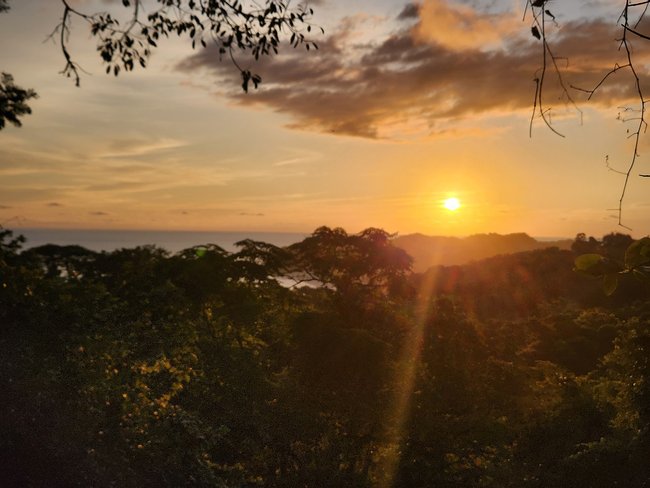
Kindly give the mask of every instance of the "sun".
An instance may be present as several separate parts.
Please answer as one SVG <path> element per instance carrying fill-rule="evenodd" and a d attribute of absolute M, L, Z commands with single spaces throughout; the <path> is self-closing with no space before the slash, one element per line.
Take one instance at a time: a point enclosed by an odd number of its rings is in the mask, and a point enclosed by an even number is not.
<path fill-rule="evenodd" d="M 461 206 L 460 200 L 459 199 L 455 197 L 451 197 L 444 200 L 443 205 L 444 208 L 452 212 L 458 210 Z"/>

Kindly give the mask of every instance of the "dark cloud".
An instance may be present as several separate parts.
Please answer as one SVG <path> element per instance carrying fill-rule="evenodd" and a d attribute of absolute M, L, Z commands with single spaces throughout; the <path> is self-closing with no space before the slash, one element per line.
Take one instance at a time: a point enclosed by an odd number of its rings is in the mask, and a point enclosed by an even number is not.
<path fill-rule="evenodd" d="M 13 208 L 13 207 L 5 205 L 0 205 L 0 209 L 2 210 L 6 209 L 10 209 Z"/>
<path fill-rule="evenodd" d="M 101 211 L 92 211 L 94 212 L 89 212 L 89 215 L 96 216 L 108 216 L 109 214 L 105 212 Z"/>
<path fill-rule="evenodd" d="M 63 205 L 59 203 L 55 202 L 51 202 L 51 203 L 46 204 L 46 206 L 51 207 L 62 207 Z"/>
<path fill-rule="evenodd" d="M 266 214 L 260 213 L 256 213 L 240 212 L 239 215 L 242 216 L 262 217 Z"/>
<path fill-rule="evenodd" d="M 413 20 L 419 18 L 419 13 L 420 5 L 413 3 L 407 3 L 404 7 L 396 19 L 401 20 Z"/>
<path fill-rule="evenodd" d="M 294 117 L 290 127 L 372 138 L 390 136 L 390 127 L 400 127 L 415 121 L 429 128 L 430 135 L 438 131 L 435 125 L 492 112 L 506 113 L 523 109 L 531 110 L 535 89 L 534 79 L 541 76 L 541 44 L 530 36 L 505 38 L 500 46 L 487 49 L 438 43 L 433 39 L 421 39 L 421 25 L 400 29 L 379 43 L 363 47 L 350 42 L 350 32 L 354 25 L 350 23 L 321 42 L 317 52 L 292 51 L 272 59 L 264 59 L 250 69 L 262 75 L 263 84 L 260 90 L 247 94 L 232 90 L 224 95 L 242 105 L 266 107 Z M 624 63 L 616 41 L 616 27 L 599 20 L 566 23 L 555 35 L 551 45 L 563 74 L 564 86 L 593 87 L 616 62 Z M 206 49 L 183 62 L 178 69 L 190 71 L 207 70 L 221 80 L 232 75 L 232 65 L 219 62 L 216 50 Z M 629 77 L 611 77 L 595 99 L 595 103 L 612 104 L 634 97 L 634 87 Z M 544 79 L 544 102 L 546 106 L 567 104 L 567 100 L 560 88 L 555 72 L 549 68 Z M 417 8 L 411 4 L 399 16 L 416 15 Z M 576 99 L 585 99 L 584 94 L 570 89 Z"/>

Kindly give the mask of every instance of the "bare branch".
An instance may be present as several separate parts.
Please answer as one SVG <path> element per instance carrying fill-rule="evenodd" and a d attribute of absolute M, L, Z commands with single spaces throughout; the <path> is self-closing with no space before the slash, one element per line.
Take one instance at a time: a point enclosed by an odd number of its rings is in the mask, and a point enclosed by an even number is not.
<path fill-rule="evenodd" d="M 614 68 L 607 73 L 605 75 L 597 84 L 593 89 L 585 89 L 577 87 L 573 85 L 570 85 L 573 89 L 584 92 L 589 94 L 587 100 L 591 100 L 592 97 L 607 80 L 610 76 L 616 73 L 622 69 L 629 68 L 630 66 L 629 64 L 621 65 L 615 64 Z"/>
<path fill-rule="evenodd" d="M 628 28 L 630 3 L 626 0 L 626 5 L 622 15 L 624 21 L 623 28 L 623 36 L 621 41 L 626 54 L 630 71 L 634 79 L 640 105 L 640 116 L 638 119 L 638 125 L 637 130 L 633 133 L 634 141 L 634 148 L 630 163 L 626 172 L 623 186 L 619 200 L 618 213 L 618 225 L 628 229 L 630 229 L 622 224 L 622 209 L 629 182 L 630 176 L 636 164 L 639 155 L 638 150 L 641 134 L 648 127 L 645 120 L 646 102 L 643 93 L 639 76 L 636 70 L 633 62 L 631 48 L 627 36 L 628 32 L 638 35 L 640 34 Z M 644 36 L 639 36 L 644 38 L 650 39 Z"/>
<path fill-rule="evenodd" d="M 539 116 L 543 120 L 545 124 L 552 132 L 561 137 L 566 137 L 554 127 L 551 121 L 551 109 L 544 106 L 544 86 L 549 67 L 552 67 L 555 74 L 562 93 L 568 102 L 580 115 L 582 122 L 582 112 L 577 105 L 571 95 L 564 80 L 558 61 L 563 60 L 568 65 L 568 60 L 564 57 L 556 56 L 552 50 L 547 38 L 546 25 L 546 17 L 549 16 L 554 24 L 556 24 L 554 17 L 545 7 L 545 2 L 540 3 L 536 2 L 532 3 L 528 0 L 526 4 L 526 12 L 530 6 L 533 19 L 532 35 L 542 42 L 542 62 L 538 74 L 535 79 L 536 85 L 535 96 L 528 135 L 532 135 L 532 127 L 535 116 Z"/>
<path fill-rule="evenodd" d="M 625 54 L 627 61 L 624 65 L 615 64 L 591 90 L 569 85 L 569 87 L 588 95 L 587 100 L 591 100 L 594 96 L 612 76 L 622 70 L 628 70 L 632 77 L 638 99 L 639 109 L 627 107 L 621 109 L 625 112 L 634 112 L 636 116 L 632 117 L 621 117 L 620 112 L 617 118 L 625 123 L 636 122 L 636 128 L 632 131 L 628 130 L 628 138 L 634 140 L 632 156 L 625 170 L 619 170 L 612 167 L 609 161 L 609 156 L 606 156 L 606 166 L 609 171 L 622 175 L 624 179 L 618 203 L 617 213 L 619 226 L 629 229 L 622 222 L 623 205 L 629 184 L 630 177 L 639 158 L 638 151 L 642 134 L 647 130 L 646 113 L 646 100 L 644 96 L 640 78 L 634 63 L 633 52 L 628 33 L 645 40 L 650 40 L 650 36 L 636 30 L 640 22 L 645 16 L 650 6 L 650 0 L 645 0 L 638 2 L 632 2 L 625 0 L 625 5 L 619 17 L 622 31 L 620 42 L 620 48 Z M 526 0 L 526 11 L 529 6 L 533 14 L 533 23 L 536 28 L 533 32 L 536 37 L 541 38 L 543 55 L 541 73 L 536 89 L 533 116 L 538 113 L 550 129 L 550 117 L 545 116 L 547 112 L 542 105 L 544 75 L 547 69 L 547 64 L 551 62 L 557 75 L 560 86 L 570 102 L 575 105 L 565 85 L 557 62 L 559 58 L 554 56 L 549 47 L 545 25 L 545 2 Z M 636 7 L 642 7 L 642 11 L 634 23 L 634 27 L 630 27 L 630 18 L 631 10 Z"/>

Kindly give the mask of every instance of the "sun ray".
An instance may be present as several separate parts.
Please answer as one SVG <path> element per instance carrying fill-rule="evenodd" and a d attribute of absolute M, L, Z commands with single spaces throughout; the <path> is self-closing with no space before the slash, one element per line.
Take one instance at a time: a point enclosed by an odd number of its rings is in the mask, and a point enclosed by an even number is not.
<path fill-rule="evenodd" d="M 391 488 L 394 484 L 399 467 L 406 426 L 408 422 L 414 388 L 415 387 L 417 371 L 421 356 L 427 319 L 429 314 L 431 299 L 436 278 L 435 273 L 425 273 L 423 281 L 420 286 L 414 320 L 414 326 L 406 338 L 400 357 L 400 365 L 396 368 L 395 393 L 388 419 L 389 429 L 386 440 L 386 453 L 380 464 L 380 481 L 377 485 L 381 488 Z"/>

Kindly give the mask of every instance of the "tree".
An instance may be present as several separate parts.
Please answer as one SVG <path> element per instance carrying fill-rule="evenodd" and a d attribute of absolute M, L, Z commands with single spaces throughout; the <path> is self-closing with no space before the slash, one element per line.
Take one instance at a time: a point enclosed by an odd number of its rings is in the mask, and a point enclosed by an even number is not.
<path fill-rule="evenodd" d="M 156 8 L 145 13 L 145 5 L 142 0 L 121 0 L 122 6 L 130 11 L 130 18 L 124 25 L 109 13 L 86 13 L 71 6 L 68 0 L 61 0 L 63 7 L 62 21 L 55 29 L 51 36 L 58 35 L 66 63 L 62 73 L 74 79 L 78 87 L 80 83 L 79 65 L 72 59 L 67 43 L 71 28 L 72 16 L 83 19 L 89 25 L 91 33 L 97 40 L 97 49 L 106 66 L 106 73 L 113 73 L 116 77 L 122 70 L 131 71 L 138 65 L 144 68 L 153 49 L 157 47 L 161 38 L 174 34 L 190 39 L 192 48 L 211 44 L 217 47 L 220 56 L 228 55 L 242 76 L 242 89 L 247 92 L 251 82 L 256 89 L 262 77 L 240 66 L 235 58 L 238 52 L 249 54 L 257 58 L 277 53 L 283 35 L 290 35 L 289 43 L 294 47 L 304 45 L 306 49 L 317 48 L 316 44 L 305 37 L 305 32 L 311 32 L 312 26 L 309 21 L 314 10 L 301 5 L 292 9 L 288 0 L 265 0 L 263 6 L 253 2 L 245 4 L 238 1 L 220 0 L 155 0 Z"/>
<path fill-rule="evenodd" d="M 252 83 L 256 89 L 262 80 L 260 76 L 241 66 L 237 60 L 238 53 L 250 54 L 256 59 L 262 56 L 277 54 L 283 36 L 287 35 L 291 46 L 317 49 L 316 43 L 306 37 L 313 27 L 310 21 L 313 10 L 302 5 L 293 8 L 287 0 L 265 0 L 263 6 L 253 2 L 246 5 L 238 1 L 218 0 L 154 0 L 157 8 L 146 11 L 143 0 L 121 0 L 122 7 L 130 10 L 130 18 L 124 23 L 107 12 L 84 12 L 72 6 L 68 0 L 61 0 L 63 7 L 62 19 L 49 37 L 58 37 L 65 62 L 62 74 L 74 79 L 76 86 L 80 85 L 82 68 L 74 60 L 68 44 L 73 16 L 79 18 L 88 24 L 91 35 L 97 39 L 97 50 L 106 66 L 106 73 L 117 75 L 122 71 L 132 71 L 136 66 L 146 67 L 149 57 L 162 38 L 173 34 L 190 39 L 193 49 L 200 46 L 206 48 L 210 44 L 216 46 L 220 57 L 227 55 L 241 75 L 243 91 L 247 92 Z M 0 83 L 0 131 L 9 122 L 18 127 L 22 125 L 19 117 L 32 113 L 27 100 L 38 97 L 34 90 L 21 88 L 15 85 L 11 74 L 3 73 Z M 9 10 L 8 0 L 0 0 L 0 14 Z"/>
<path fill-rule="evenodd" d="M 0 131 L 4 128 L 7 122 L 19 127 L 22 125 L 19 117 L 27 114 L 31 114 L 31 108 L 27 104 L 27 100 L 38 97 L 36 93 L 33 89 L 24 89 L 15 85 L 13 78 L 10 74 L 2 72 L 0 80 Z M 9 10 L 8 0 L 0 0 L 0 14 Z"/>

